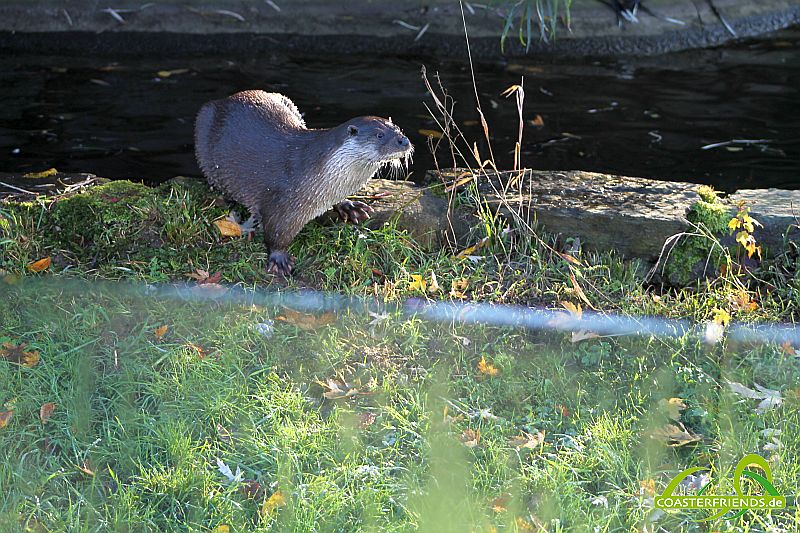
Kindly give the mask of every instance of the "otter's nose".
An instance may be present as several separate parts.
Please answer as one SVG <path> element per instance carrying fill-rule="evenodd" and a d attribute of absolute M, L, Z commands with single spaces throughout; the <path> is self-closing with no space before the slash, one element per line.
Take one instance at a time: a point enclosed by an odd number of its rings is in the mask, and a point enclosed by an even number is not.
<path fill-rule="evenodd" d="M 405 136 L 404 135 L 400 135 L 397 139 L 398 145 L 402 147 L 407 147 L 410 143 L 409 144 L 409 139 Z"/>

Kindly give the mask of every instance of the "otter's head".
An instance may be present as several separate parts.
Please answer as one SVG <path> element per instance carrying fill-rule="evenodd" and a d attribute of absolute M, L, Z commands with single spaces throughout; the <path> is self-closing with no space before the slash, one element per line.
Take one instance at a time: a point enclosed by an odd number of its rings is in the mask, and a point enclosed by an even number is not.
<path fill-rule="evenodd" d="M 363 160 L 378 166 L 386 165 L 399 169 L 403 163 L 407 163 L 413 153 L 413 147 L 409 140 L 391 120 L 372 116 L 364 116 L 348 121 L 345 125 L 345 143 L 360 154 Z"/>

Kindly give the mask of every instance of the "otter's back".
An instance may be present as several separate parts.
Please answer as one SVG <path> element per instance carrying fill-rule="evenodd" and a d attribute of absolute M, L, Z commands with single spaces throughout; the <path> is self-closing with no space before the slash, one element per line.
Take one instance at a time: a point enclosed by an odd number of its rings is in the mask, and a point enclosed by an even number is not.
<path fill-rule="evenodd" d="M 258 190 L 268 186 L 270 172 L 264 172 L 265 167 L 285 159 L 286 142 L 295 133 L 306 130 L 304 120 L 294 103 L 284 95 L 256 90 L 238 92 L 228 98 L 212 101 L 204 105 L 198 113 L 195 126 L 195 154 L 200 167 L 210 184 L 220 188 L 238 201 L 251 208 L 252 200 L 261 196 Z"/>

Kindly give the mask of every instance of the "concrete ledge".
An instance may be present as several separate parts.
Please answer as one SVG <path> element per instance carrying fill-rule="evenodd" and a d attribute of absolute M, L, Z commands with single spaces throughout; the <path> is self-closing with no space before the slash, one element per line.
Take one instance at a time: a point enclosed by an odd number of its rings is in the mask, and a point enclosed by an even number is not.
<path fill-rule="evenodd" d="M 137 0 L 5 0 L 0 6 L 0 50 L 8 52 L 140 54 L 157 50 L 163 53 L 254 52 L 301 51 L 308 54 L 429 54 L 464 57 L 465 49 L 459 4 L 453 0 L 436 0 L 401 2 L 386 0 L 355 0 L 351 2 L 332 2 L 321 0 L 274 0 L 280 11 L 263 2 L 244 0 L 202 0 L 191 2 L 168 0 L 150 3 Z M 615 13 L 597 1 L 574 2 L 570 32 L 562 19 L 555 42 L 547 44 L 534 37 L 529 53 L 552 53 L 566 55 L 647 55 L 722 44 L 734 38 L 705 2 L 649 0 L 645 3 L 658 17 L 640 11 L 638 23 L 618 25 Z M 714 0 L 719 11 L 741 39 L 800 23 L 800 4 L 794 0 Z M 475 58 L 500 56 L 500 38 L 508 6 L 501 3 L 465 12 Z M 513 35 L 506 43 L 505 55 L 520 56 L 526 52 Z M 670 23 L 667 18 L 682 20 L 683 24 Z M 420 28 L 428 28 L 421 36 Z"/>

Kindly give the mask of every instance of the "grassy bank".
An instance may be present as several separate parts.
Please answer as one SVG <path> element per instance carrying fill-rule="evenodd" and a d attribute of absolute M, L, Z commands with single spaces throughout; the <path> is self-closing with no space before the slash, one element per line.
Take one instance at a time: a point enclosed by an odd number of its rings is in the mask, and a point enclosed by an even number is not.
<path fill-rule="evenodd" d="M 797 374 L 800 364 L 792 345 L 722 341 L 711 344 L 689 331 L 676 337 L 580 335 L 544 330 L 429 321 L 392 305 L 410 298 L 519 304 L 560 310 L 574 320 L 583 308 L 635 317 L 649 315 L 706 323 L 791 321 L 796 315 L 796 283 L 791 256 L 783 256 L 748 274 L 731 270 L 683 289 L 654 288 L 643 281 L 645 269 L 611 254 L 559 253 L 563 245 L 548 237 L 532 238 L 497 220 L 476 220 L 476 242 L 490 237 L 463 260 L 447 249 L 425 249 L 391 225 L 375 229 L 310 224 L 292 246 L 299 274 L 288 282 L 265 274 L 266 253 L 259 240 L 222 237 L 214 222 L 229 210 L 202 186 L 176 182 L 152 190 L 120 182 L 53 204 L 3 205 L 0 319 L 0 445 L 8 459 L 0 465 L 0 530 L 77 531 L 421 530 L 426 531 L 792 531 L 800 524 L 796 509 L 749 512 L 729 522 L 696 523 L 703 513 L 660 513 L 652 504 L 673 476 L 689 466 L 707 467 L 717 494 L 731 494 L 734 465 L 748 452 L 767 457 L 779 492 L 794 495 L 800 474 Z M 370 298 L 374 306 L 295 311 L 270 299 L 276 294 L 295 294 L 297 288 Z M 209 299 L 225 290 L 209 280 L 256 289 L 251 299 Z M 148 286 L 178 280 L 193 284 L 188 293 L 166 294 Z M 49 265 L 37 274 L 29 267 L 49 258 Z"/>

